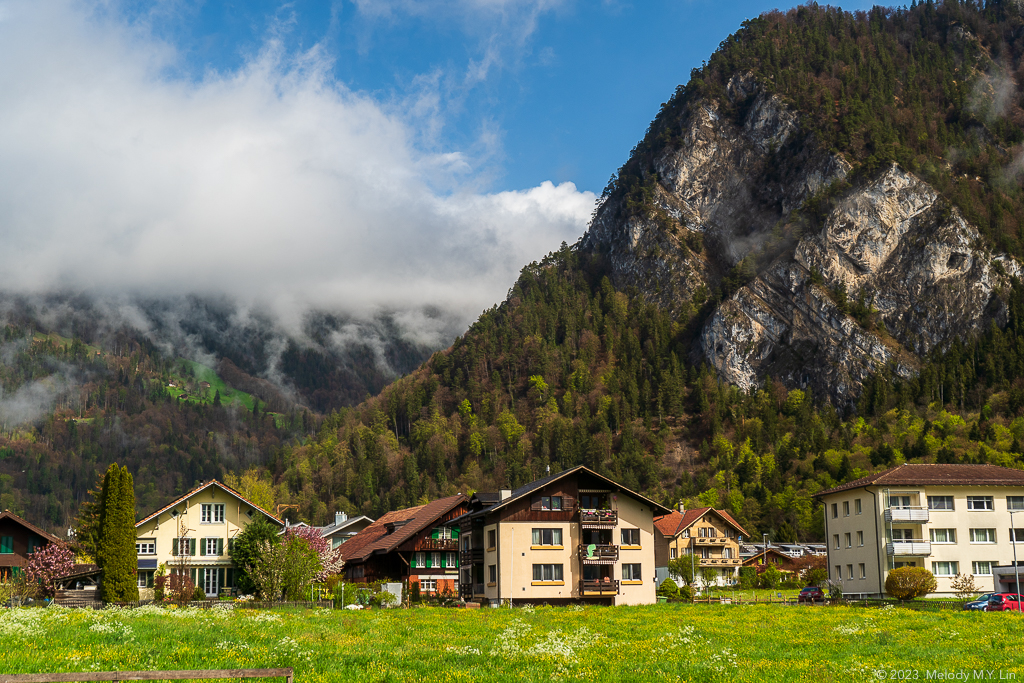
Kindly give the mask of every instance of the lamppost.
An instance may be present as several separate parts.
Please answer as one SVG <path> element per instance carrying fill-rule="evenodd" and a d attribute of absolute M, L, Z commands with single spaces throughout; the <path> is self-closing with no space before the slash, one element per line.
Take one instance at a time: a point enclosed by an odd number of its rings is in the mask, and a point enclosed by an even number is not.
<path fill-rule="evenodd" d="M 1011 537 L 1013 549 L 1015 576 L 1015 591 L 1017 594 L 1018 613 L 1023 612 L 1021 603 L 1020 590 L 1019 567 L 1017 559 L 1016 546 L 1016 530 L 1013 519 L 1013 515 L 1021 510 L 1009 510 L 1011 521 Z"/>

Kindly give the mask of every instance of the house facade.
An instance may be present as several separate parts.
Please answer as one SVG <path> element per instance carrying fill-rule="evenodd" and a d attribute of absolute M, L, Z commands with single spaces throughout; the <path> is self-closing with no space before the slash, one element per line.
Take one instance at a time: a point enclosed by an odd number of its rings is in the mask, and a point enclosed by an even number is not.
<path fill-rule="evenodd" d="M 448 593 L 455 595 L 458 590 L 459 552 L 460 529 L 446 524 L 468 512 L 468 498 L 461 493 L 422 505 L 387 513 L 341 545 L 341 552 L 344 559 L 346 580 L 356 582 L 368 582 L 388 579 L 409 582 L 411 590 L 415 585 L 424 594 Z"/>
<path fill-rule="evenodd" d="M 460 595 L 465 599 L 490 604 L 563 604 L 582 600 L 614 605 L 652 603 L 656 601 L 654 516 L 666 513 L 668 509 L 584 467 L 580 466 L 525 485 L 519 489 L 475 496 L 474 510 L 450 523 L 460 529 Z"/>
<path fill-rule="evenodd" d="M 663 580 L 668 574 L 668 562 L 689 555 L 694 563 L 694 576 L 698 577 L 708 568 L 715 573 L 715 585 L 730 585 L 736 581 L 742 561 L 740 557 L 740 543 L 750 535 L 728 512 L 707 507 L 687 510 L 680 504 L 679 509 L 655 519 L 657 534 L 657 562 L 659 579 Z"/>
<path fill-rule="evenodd" d="M 28 564 L 31 553 L 48 545 L 60 541 L 57 537 L 47 532 L 8 510 L 4 510 L 0 515 L 0 580 L 7 580 L 11 574 L 24 569 Z"/>
<path fill-rule="evenodd" d="M 336 512 L 334 524 L 319 528 L 322 537 L 330 541 L 332 549 L 336 549 L 347 541 L 352 539 L 360 532 L 374 522 L 372 518 L 362 515 L 350 518 L 345 512 Z"/>
<path fill-rule="evenodd" d="M 987 465 L 937 464 L 906 464 L 815 494 L 823 502 L 830 578 L 841 582 L 846 595 L 883 595 L 886 577 L 892 569 L 907 566 L 924 567 L 934 573 L 937 583 L 936 595 L 949 595 L 955 592 L 951 584 L 957 574 L 972 575 L 978 591 L 1011 590 L 998 567 L 1012 565 L 1015 545 L 1019 560 L 1024 561 L 1024 471 Z"/>
<path fill-rule="evenodd" d="M 213 480 L 194 489 L 136 523 L 136 546 L 140 595 L 151 599 L 155 573 L 161 564 L 165 564 L 170 574 L 185 573 L 210 597 L 235 587 L 235 569 L 229 554 L 232 542 L 251 522 L 262 516 L 274 525 L 283 528 L 284 522 L 246 499 L 235 490 L 217 481 Z"/>

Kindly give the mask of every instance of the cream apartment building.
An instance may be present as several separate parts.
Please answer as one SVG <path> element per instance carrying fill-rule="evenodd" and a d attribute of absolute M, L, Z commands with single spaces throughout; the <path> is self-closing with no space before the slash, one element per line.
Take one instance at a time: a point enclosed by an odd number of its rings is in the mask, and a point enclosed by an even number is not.
<path fill-rule="evenodd" d="M 892 569 L 905 566 L 925 567 L 935 575 L 937 583 L 936 596 L 953 594 L 951 583 L 956 574 L 972 574 L 978 591 L 1009 590 L 1007 586 L 997 586 L 997 567 L 1013 564 L 1015 540 L 1018 560 L 1024 561 L 1024 471 L 988 465 L 934 464 L 905 464 L 816 494 L 823 501 L 830 579 L 842 581 L 845 596 L 877 596 L 884 593 L 885 578 Z"/>
<path fill-rule="evenodd" d="M 506 490 L 449 524 L 460 527 L 460 593 L 465 599 L 494 604 L 548 603 L 553 605 L 584 601 L 616 605 L 654 603 L 656 598 L 654 517 L 667 514 L 670 510 L 580 465 L 513 490 Z"/>
<path fill-rule="evenodd" d="M 138 583 L 141 595 L 151 596 L 155 572 L 161 564 L 167 565 L 168 573 L 180 571 L 182 560 L 194 583 L 210 597 L 234 586 L 234 566 L 229 555 L 231 543 L 251 521 L 263 516 L 274 525 L 284 527 L 284 522 L 252 503 L 231 488 L 215 480 L 210 480 L 136 523 L 136 547 L 138 563 Z"/>

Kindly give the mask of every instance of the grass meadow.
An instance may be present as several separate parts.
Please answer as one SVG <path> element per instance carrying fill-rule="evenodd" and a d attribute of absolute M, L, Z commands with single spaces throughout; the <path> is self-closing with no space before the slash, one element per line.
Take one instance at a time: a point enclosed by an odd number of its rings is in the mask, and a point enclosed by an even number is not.
<path fill-rule="evenodd" d="M 0 610 L 0 674 L 80 671 L 295 667 L 295 683 L 334 681 L 538 681 L 561 680 L 610 681 L 802 681 L 949 680 L 960 671 L 977 681 L 976 671 L 992 672 L 991 680 L 1024 680 L 1024 617 L 1012 613 L 918 612 L 895 608 L 804 607 L 672 604 L 637 607 L 588 607 L 461 610 L 434 608 L 356 612 L 321 610 L 271 611 L 150 607 L 96 611 L 59 608 Z"/>

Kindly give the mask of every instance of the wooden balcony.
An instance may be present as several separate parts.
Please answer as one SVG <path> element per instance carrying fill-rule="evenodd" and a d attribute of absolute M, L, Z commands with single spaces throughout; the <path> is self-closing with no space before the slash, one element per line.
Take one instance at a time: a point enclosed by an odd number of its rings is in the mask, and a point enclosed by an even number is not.
<path fill-rule="evenodd" d="M 619 594 L 619 582 L 616 580 L 607 579 L 585 580 L 580 581 L 580 595 L 584 597 L 593 597 L 614 596 Z"/>
<path fill-rule="evenodd" d="M 430 538 L 422 540 L 417 550 L 424 551 L 459 551 L 459 543 L 457 539 L 433 539 Z"/>
<path fill-rule="evenodd" d="M 699 558 L 699 566 L 704 567 L 708 566 L 713 567 L 732 567 L 739 566 L 742 561 L 738 558 Z"/>
<path fill-rule="evenodd" d="M 472 549 L 460 551 L 460 566 L 464 567 L 476 563 L 483 563 L 483 554 L 484 552 L 482 548 L 474 548 Z"/>
<path fill-rule="evenodd" d="M 581 509 L 579 512 L 579 520 L 581 525 L 585 528 L 611 528 L 616 526 L 618 522 L 617 510 L 591 510 Z"/>
<path fill-rule="evenodd" d="M 608 544 L 581 544 L 579 547 L 579 556 L 582 563 L 589 564 L 614 564 L 619 558 L 619 546 Z"/>

